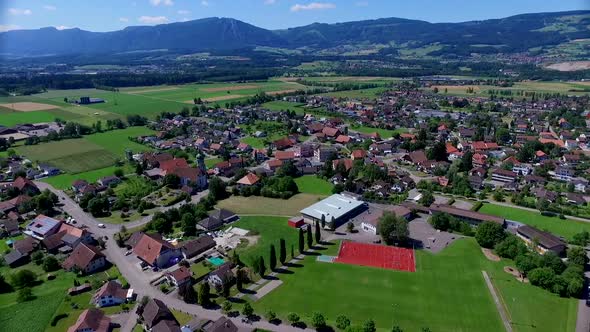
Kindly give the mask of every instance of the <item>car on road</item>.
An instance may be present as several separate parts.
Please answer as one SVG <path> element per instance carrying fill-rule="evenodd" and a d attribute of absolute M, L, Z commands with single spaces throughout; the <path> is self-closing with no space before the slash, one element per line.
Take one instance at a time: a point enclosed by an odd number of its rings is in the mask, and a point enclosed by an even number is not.
<path fill-rule="evenodd" d="M 132 252 L 133 251 L 129 250 L 125 252 L 125 256 L 128 256 L 132 254 Z"/>
<path fill-rule="evenodd" d="M 97 225 L 99 228 L 105 228 L 107 227 L 103 224 L 101 223 Z"/>

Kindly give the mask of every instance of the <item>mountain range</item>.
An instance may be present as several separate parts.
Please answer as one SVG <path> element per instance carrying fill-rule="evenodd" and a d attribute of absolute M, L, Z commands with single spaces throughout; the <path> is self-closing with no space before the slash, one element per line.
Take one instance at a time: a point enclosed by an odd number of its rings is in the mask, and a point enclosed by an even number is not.
<path fill-rule="evenodd" d="M 481 51 L 485 53 L 502 52 L 506 53 L 526 51 L 532 48 L 558 44 L 590 37 L 590 11 L 571 11 L 567 12 L 523 14 L 500 19 L 454 23 L 430 23 L 425 21 L 396 18 L 388 18 L 331 24 L 316 23 L 309 25 L 281 30 L 267 30 L 232 18 L 210 18 L 152 26 L 135 26 L 112 32 L 94 32 L 77 29 L 58 30 L 54 28 L 44 28 L 32 30 L 17 30 L 0 33 L 0 54 L 16 56 L 65 55 L 70 54 L 110 54 L 136 51 L 165 50 L 182 52 L 223 51 L 262 46 L 266 47 L 303 50 L 307 52 L 325 49 L 363 45 L 375 45 L 380 50 L 406 48 L 413 49 L 436 45 L 438 51 L 445 50 Z"/>

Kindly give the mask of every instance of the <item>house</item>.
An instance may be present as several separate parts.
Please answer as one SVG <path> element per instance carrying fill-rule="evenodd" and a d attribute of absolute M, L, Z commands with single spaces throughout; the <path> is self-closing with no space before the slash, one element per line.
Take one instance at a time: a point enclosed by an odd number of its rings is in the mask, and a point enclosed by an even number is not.
<path fill-rule="evenodd" d="M 180 266 L 179 268 L 174 270 L 175 271 L 167 272 L 165 273 L 165 277 L 169 283 L 177 287 L 179 287 L 182 285 L 186 283 L 191 282 L 192 275 L 192 271 L 188 268 L 184 266 Z"/>
<path fill-rule="evenodd" d="M 353 150 L 351 153 L 351 159 L 354 160 L 364 160 L 367 156 L 367 152 L 364 150 Z"/>
<path fill-rule="evenodd" d="M 68 271 L 79 271 L 85 274 L 91 274 L 105 267 L 107 262 L 105 257 L 97 247 L 83 243 L 81 243 L 76 246 L 71 254 L 65 260 L 62 265 L 63 268 Z"/>
<path fill-rule="evenodd" d="M 509 183 L 514 182 L 517 178 L 517 174 L 514 173 L 514 172 L 502 169 L 496 169 L 492 171 L 492 180 L 498 181 L 504 183 Z"/>
<path fill-rule="evenodd" d="M 170 331 L 180 331 L 179 325 L 175 317 L 166 305 L 160 299 L 151 299 L 144 307 L 139 308 L 137 313 L 141 318 L 144 328 L 149 331 L 166 331 L 166 327 Z"/>
<path fill-rule="evenodd" d="M 210 213 L 208 217 L 200 221 L 198 224 L 199 227 L 205 230 L 214 230 L 218 228 L 227 223 L 237 220 L 238 216 L 234 213 L 228 210 L 223 209 L 219 209 L 214 211 L 215 212 Z"/>
<path fill-rule="evenodd" d="M 214 271 L 209 274 L 207 278 L 207 282 L 213 287 L 218 287 L 228 282 L 231 283 L 235 280 L 235 276 L 232 270 L 234 268 L 234 264 L 231 262 L 226 262 L 221 265 Z"/>
<path fill-rule="evenodd" d="M 558 237 L 552 234 L 527 225 L 524 225 L 517 228 L 517 236 L 530 245 L 537 243 L 536 249 L 539 253 L 544 254 L 549 251 L 559 255 L 563 254 L 566 248 L 566 243 Z"/>
<path fill-rule="evenodd" d="M 244 186 L 248 187 L 253 186 L 259 183 L 260 179 L 257 175 L 252 173 L 248 173 L 243 177 L 235 183 L 240 187 L 244 187 Z"/>
<path fill-rule="evenodd" d="M 0 233 L 0 237 L 4 234 L 8 236 L 15 236 L 21 233 L 19 226 L 18 220 L 8 219 L 4 221 L 1 223 L 0 228 L 2 230 Z M 15 212 L 11 212 L 9 213 L 13 213 Z"/>
<path fill-rule="evenodd" d="M 111 319 L 107 316 L 99 309 L 91 308 L 83 311 L 78 318 L 75 324 L 68 328 L 67 332 L 107 332 L 111 331 Z"/>
<path fill-rule="evenodd" d="M 339 129 L 330 127 L 324 127 L 322 130 L 322 132 L 326 137 L 330 139 L 334 139 L 340 135 L 341 135 L 341 133 Z"/>
<path fill-rule="evenodd" d="M 107 176 L 102 178 L 97 181 L 101 186 L 108 187 L 121 183 L 121 179 L 119 177 L 112 175 L 114 176 Z"/>
<path fill-rule="evenodd" d="M 120 283 L 114 280 L 110 280 L 102 285 L 96 292 L 91 299 L 91 303 L 99 307 L 105 307 L 118 305 L 124 303 L 133 298 L 133 289 L 124 289 Z"/>
<path fill-rule="evenodd" d="M 585 200 L 583 195 L 576 193 L 567 193 L 566 195 L 566 199 L 569 204 L 576 205 L 584 205 L 586 204 L 586 200 Z"/>
<path fill-rule="evenodd" d="M 415 165 L 418 165 L 423 163 L 427 161 L 428 159 L 426 155 L 424 150 L 419 150 L 409 153 L 409 154 L 405 159 Z"/>
<path fill-rule="evenodd" d="M 391 212 L 397 216 L 409 220 L 412 214 L 411 210 L 404 206 L 399 205 L 395 205 L 385 209 L 381 209 L 369 210 L 358 217 L 361 219 L 361 228 L 366 232 L 376 235 L 378 234 L 379 220 L 383 215 L 387 211 Z"/>
<path fill-rule="evenodd" d="M 11 186 L 16 188 L 18 189 L 20 193 L 29 195 L 30 196 L 34 196 L 40 193 L 40 191 L 36 185 L 30 180 L 26 178 L 22 177 L 18 177 L 12 184 Z"/>
<path fill-rule="evenodd" d="M 337 171 L 339 166 L 344 168 L 347 172 L 351 170 L 349 169 L 352 169 L 354 163 L 352 159 L 342 158 L 344 159 L 339 159 L 333 160 L 333 169 Z"/>
<path fill-rule="evenodd" d="M 215 247 L 216 243 L 212 237 L 208 235 L 205 235 L 195 239 L 184 242 L 181 246 L 181 250 L 182 254 L 185 259 L 189 259 L 197 256 Z"/>
<path fill-rule="evenodd" d="M 351 140 L 350 136 L 346 135 L 339 135 L 335 140 L 335 142 L 341 144 L 345 145 L 351 142 Z"/>
<path fill-rule="evenodd" d="M 320 146 L 314 150 L 314 160 L 318 161 L 323 163 L 331 157 L 332 157 L 336 156 L 337 152 L 338 151 L 334 148 L 329 146 Z"/>
<path fill-rule="evenodd" d="M 19 266 L 28 262 L 30 257 L 31 253 L 38 249 L 39 245 L 39 241 L 32 237 L 28 236 L 23 239 L 15 241 L 13 244 L 13 250 L 4 256 L 5 263 L 11 267 L 15 267 Z"/>
<path fill-rule="evenodd" d="M 575 175 L 575 171 L 572 168 L 564 166 L 557 166 L 555 169 L 553 177 L 554 179 L 562 181 L 568 181 L 566 182 L 572 181 Z"/>
<path fill-rule="evenodd" d="M 152 267 L 163 268 L 171 266 L 177 263 L 182 257 L 181 251 L 168 242 L 163 240 L 160 234 L 142 234 L 136 245 L 133 247 L 132 252 L 141 260 Z"/>
<path fill-rule="evenodd" d="M 37 239 L 42 240 L 47 236 L 54 234 L 58 231 L 60 227 L 62 222 L 58 220 L 48 217 L 44 215 L 38 215 L 35 219 L 28 224 L 24 233 Z"/>
<path fill-rule="evenodd" d="M 182 327 L 181 330 L 183 332 L 236 332 L 240 331 L 247 332 L 251 331 L 251 329 L 242 328 L 238 329 L 238 328 L 231 320 L 224 316 L 221 316 L 218 320 L 214 321 L 203 319 L 195 318 Z"/>

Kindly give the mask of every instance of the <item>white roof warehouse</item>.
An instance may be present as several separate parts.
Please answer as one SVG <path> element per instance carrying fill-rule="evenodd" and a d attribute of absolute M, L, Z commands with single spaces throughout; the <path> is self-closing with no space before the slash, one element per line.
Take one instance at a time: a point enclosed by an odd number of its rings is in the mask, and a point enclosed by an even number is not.
<path fill-rule="evenodd" d="M 335 225 L 332 227 L 336 227 L 360 212 L 366 209 L 366 203 L 355 198 L 340 194 L 335 194 L 325 199 L 314 204 L 300 211 L 304 218 L 309 222 L 321 221 L 323 215 L 325 219 L 326 223 L 330 223 L 334 217 Z"/>

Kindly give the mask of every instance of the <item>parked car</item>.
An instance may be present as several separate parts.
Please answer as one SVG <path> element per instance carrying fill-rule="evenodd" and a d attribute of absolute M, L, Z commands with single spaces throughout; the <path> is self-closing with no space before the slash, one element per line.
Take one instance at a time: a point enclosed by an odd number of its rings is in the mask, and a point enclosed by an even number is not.
<path fill-rule="evenodd" d="M 99 228 L 105 228 L 107 227 L 103 224 L 101 223 L 97 225 Z"/>

